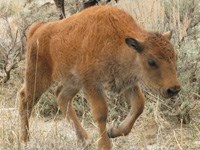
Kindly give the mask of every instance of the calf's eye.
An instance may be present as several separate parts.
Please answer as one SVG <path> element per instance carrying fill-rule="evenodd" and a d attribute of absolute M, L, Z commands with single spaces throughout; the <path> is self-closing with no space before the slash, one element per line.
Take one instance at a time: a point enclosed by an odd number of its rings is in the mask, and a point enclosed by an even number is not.
<path fill-rule="evenodd" d="M 149 61 L 148 59 L 148 65 L 153 68 L 156 68 L 157 66 L 156 62 L 154 60 L 150 59 Z"/>

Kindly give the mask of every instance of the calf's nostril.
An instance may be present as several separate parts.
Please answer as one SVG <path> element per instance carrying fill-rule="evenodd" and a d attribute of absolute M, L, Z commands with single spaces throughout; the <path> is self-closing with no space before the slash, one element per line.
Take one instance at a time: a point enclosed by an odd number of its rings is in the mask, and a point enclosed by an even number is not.
<path fill-rule="evenodd" d="M 167 93 L 169 96 L 173 96 L 177 94 L 178 94 L 181 89 L 180 90 L 180 86 L 176 86 L 172 87 L 168 89 L 167 88 Z"/>

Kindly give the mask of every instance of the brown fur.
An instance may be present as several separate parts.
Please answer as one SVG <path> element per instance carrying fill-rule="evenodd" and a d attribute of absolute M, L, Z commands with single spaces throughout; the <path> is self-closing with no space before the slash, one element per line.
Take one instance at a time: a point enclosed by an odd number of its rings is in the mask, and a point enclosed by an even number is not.
<path fill-rule="evenodd" d="M 56 92 L 57 101 L 58 105 L 65 116 L 74 123 L 77 135 L 83 142 L 88 139 L 88 135 L 79 122 L 73 107 L 73 98 L 82 88 L 86 95 L 92 111 L 93 116 L 98 126 L 100 138 L 98 142 L 99 149 L 111 149 L 112 145 L 109 138 L 126 135 L 130 132 L 135 121 L 143 111 L 145 98 L 138 85 L 138 82 L 142 82 L 152 89 L 159 92 L 163 96 L 167 98 L 177 94 L 180 88 L 176 75 L 176 56 L 175 51 L 169 40 L 169 32 L 163 35 L 156 33 L 147 31 L 143 29 L 136 23 L 132 17 L 123 11 L 109 6 L 96 6 L 85 10 L 66 19 L 59 21 L 47 23 L 41 23 L 32 25 L 29 30 L 27 45 L 26 60 L 25 82 L 20 92 L 20 104 L 19 109 L 21 120 L 21 137 L 23 141 L 28 141 L 28 123 L 33 107 L 37 102 L 40 96 L 48 89 L 53 81 L 61 83 Z M 131 104 L 130 112 L 125 120 L 117 127 L 111 127 L 106 133 L 107 106 L 104 91 L 105 88 L 112 92 L 120 94 L 124 94 Z M 156 65 L 150 66 L 148 62 L 153 59 Z"/>

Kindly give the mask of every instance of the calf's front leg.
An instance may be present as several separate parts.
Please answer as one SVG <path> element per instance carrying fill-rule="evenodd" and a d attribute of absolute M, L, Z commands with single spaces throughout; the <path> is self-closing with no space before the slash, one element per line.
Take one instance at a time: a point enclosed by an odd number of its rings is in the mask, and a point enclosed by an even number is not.
<path fill-rule="evenodd" d="M 129 112 L 127 116 L 123 122 L 119 124 L 119 126 L 110 127 L 108 131 L 108 134 L 110 138 L 114 138 L 120 136 L 128 135 L 130 132 L 132 128 L 134 123 L 143 111 L 144 107 L 145 98 L 138 85 L 125 91 L 125 98 L 129 100 L 131 105 L 130 111 Z"/>
<path fill-rule="evenodd" d="M 105 97 L 102 90 L 92 87 L 88 86 L 86 86 L 85 91 L 89 104 L 90 104 L 93 117 L 96 122 L 99 129 L 99 133 L 100 137 L 98 141 L 98 149 L 101 150 L 110 150 L 112 147 L 112 145 L 107 133 L 106 125 L 107 115 L 108 110 L 106 101 L 104 97 Z"/>

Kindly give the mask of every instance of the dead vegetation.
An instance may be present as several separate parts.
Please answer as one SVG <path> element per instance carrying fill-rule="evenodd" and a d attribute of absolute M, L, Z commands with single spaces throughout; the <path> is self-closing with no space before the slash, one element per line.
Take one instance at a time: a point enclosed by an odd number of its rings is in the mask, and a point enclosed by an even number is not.
<path fill-rule="evenodd" d="M 170 1 L 154 0 L 147 1 L 143 0 L 125 0 L 120 2 L 117 6 L 126 10 L 131 14 L 146 28 L 163 32 L 171 29 L 174 32 L 172 41 L 175 45 L 178 52 L 178 75 L 182 86 L 182 90 L 178 97 L 174 99 L 166 100 L 152 94 L 146 90 L 146 95 L 147 99 L 145 111 L 136 123 L 130 135 L 126 137 L 113 139 L 113 149 L 135 150 L 144 149 L 154 150 L 155 149 L 164 149 L 175 150 L 192 149 L 196 150 L 200 149 L 200 54 L 200 11 L 200 0 L 194 0 L 189 1 L 185 0 L 168 0 Z M 0 75 L 1 80 L 0 97 L 0 149 L 84 149 L 76 141 L 75 134 L 73 130 L 73 126 L 67 123 L 60 113 L 54 100 L 54 86 L 43 95 L 34 112 L 34 116 L 31 120 L 31 141 L 26 145 L 20 143 L 18 130 L 17 93 L 22 84 L 24 63 L 25 41 L 25 33 L 29 25 L 36 21 L 40 20 L 45 21 L 58 19 L 53 1 L 46 1 L 40 2 L 34 1 L 26 4 L 22 1 L 18 2 L 8 1 L 1 4 L 0 7 L 1 11 L 0 16 Z M 97 133 L 95 124 L 91 117 L 88 105 L 82 93 L 80 93 L 75 98 L 74 104 L 77 112 L 81 119 L 83 124 L 89 132 L 92 140 L 91 143 L 93 148 L 96 149 Z M 118 101 L 124 97 L 122 96 L 110 95 L 108 92 L 109 113 L 108 124 L 117 123 L 124 119 L 128 111 L 128 105 L 125 100 Z M 71 11 L 73 5 L 73 11 L 77 11 L 72 2 L 69 6 L 67 2 L 66 11 Z"/>

